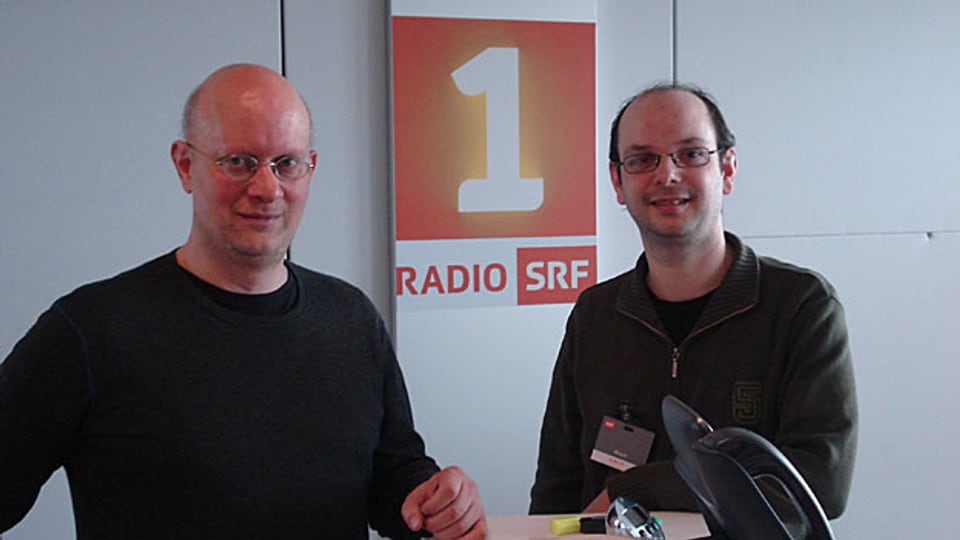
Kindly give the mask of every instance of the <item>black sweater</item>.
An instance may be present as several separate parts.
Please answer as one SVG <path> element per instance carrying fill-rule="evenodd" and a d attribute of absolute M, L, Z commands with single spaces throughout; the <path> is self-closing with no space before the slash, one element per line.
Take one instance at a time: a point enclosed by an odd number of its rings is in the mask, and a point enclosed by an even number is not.
<path fill-rule="evenodd" d="M 360 291 L 340 280 L 288 264 L 297 291 L 293 307 L 281 315 L 251 315 L 228 309 L 213 301 L 178 267 L 172 253 L 105 281 L 85 286 L 54 302 L 0 366 L 0 532 L 11 528 L 29 511 L 43 483 L 60 466 L 65 467 L 73 501 L 78 540 L 117 538 L 231 538 L 366 538 L 368 522 L 388 537 L 408 534 L 398 511 L 408 491 L 438 470 L 414 428 L 406 391 L 388 334 L 373 306 Z"/>

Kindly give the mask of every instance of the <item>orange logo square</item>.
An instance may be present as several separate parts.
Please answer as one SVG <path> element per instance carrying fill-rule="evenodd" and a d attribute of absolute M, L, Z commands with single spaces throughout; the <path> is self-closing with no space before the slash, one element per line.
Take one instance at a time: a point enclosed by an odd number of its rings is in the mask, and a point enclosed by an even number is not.
<path fill-rule="evenodd" d="M 414 240 L 595 235 L 595 67 L 594 24 L 583 23 L 398 17 L 392 19 L 393 50 L 394 180 L 396 240 Z"/>

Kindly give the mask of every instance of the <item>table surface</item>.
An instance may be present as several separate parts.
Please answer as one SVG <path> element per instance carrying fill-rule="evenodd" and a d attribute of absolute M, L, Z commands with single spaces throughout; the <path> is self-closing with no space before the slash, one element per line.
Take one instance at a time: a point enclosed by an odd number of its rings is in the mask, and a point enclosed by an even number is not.
<path fill-rule="evenodd" d="M 547 540 L 559 538 L 564 540 L 583 539 L 624 538 L 615 536 L 590 534 L 592 535 L 574 534 L 558 536 L 550 534 L 550 520 L 559 516 L 543 515 L 536 516 L 487 516 L 489 540 Z M 665 535 L 668 540 L 689 540 L 709 536 L 709 531 L 700 514 L 680 512 L 652 512 L 653 515 L 661 519 Z"/>

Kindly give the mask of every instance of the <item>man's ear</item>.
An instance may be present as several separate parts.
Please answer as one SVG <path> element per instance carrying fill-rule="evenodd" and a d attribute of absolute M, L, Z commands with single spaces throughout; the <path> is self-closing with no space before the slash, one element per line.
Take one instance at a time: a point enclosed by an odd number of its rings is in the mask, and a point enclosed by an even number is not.
<path fill-rule="evenodd" d="M 177 140 L 172 143 L 170 151 L 171 158 L 178 174 L 183 189 L 188 194 L 192 193 L 192 187 L 190 170 L 192 159 L 190 148 L 185 141 Z"/>
<path fill-rule="evenodd" d="M 317 153 L 315 149 L 311 149 L 309 153 L 309 159 L 313 166 L 309 172 L 307 176 L 307 182 L 311 182 L 313 174 L 316 170 L 317 160 Z"/>
<path fill-rule="evenodd" d="M 616 163 L 610 160 L 608 167 L 609 169 L 610 179 L 617 196 L 617 200 L 620 205 L 625 205 L 626 202 L 622 192 L 622 180 L 620 166 Z"/>
<path fill-rule="evenodd" d="M 721 169 L 723 188 L 723 194 L 726 195 L 730 194 L 733 190 L 735 177 L 737 170 L 737 161 L 735 148 L 730 148 L 723 152 L 722 158 Z"/>

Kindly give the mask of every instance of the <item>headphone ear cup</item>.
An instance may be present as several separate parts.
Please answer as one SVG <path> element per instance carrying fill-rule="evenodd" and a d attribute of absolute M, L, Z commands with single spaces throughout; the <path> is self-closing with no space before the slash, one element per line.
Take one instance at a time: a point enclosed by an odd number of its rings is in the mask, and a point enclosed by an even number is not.
<path fill-rule="evenodd" d="M 699 462 L 698 469 L 704 484 L 718 502 L 727 501 L 725 505 L 718 504 L 718 519 L 729 536 L 745 540 L 766 540 L 796 538 L 793 529 L 798 526 L 803 538 L 810 540 L 833 540 L 833 534 L 824 512 L 814 494 L 795 467 L 773 444 L 754 432 L 738 427 L 723 427 L 703 437 L 692 446 Z M 772 482 L 783 488 L 775 490 L 762 489 L 762 484 Z M 782 519 L 787 516 L 797 519 Z"/>

